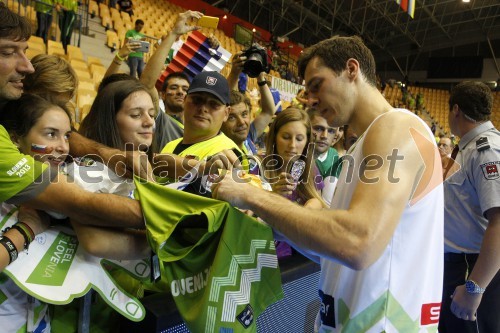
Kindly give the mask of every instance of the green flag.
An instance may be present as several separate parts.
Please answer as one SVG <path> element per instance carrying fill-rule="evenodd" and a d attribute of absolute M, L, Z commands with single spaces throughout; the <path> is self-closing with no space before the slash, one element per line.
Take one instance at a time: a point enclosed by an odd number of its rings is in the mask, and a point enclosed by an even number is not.
<path fill-rule="evenodd" d="M 222 332 L 256 332 L 256 318 L 270 305 L 283 297 L 280 273 L 274 245 L 272 231 L 269 227 L 246 215 L 224 202 L 187 193 L 151 183 L 143 184 L 136 180 L 137 192 L 145 217 L 148 239 L 152 248 L 164 265 L 163 277 L 168 280 L 177 308 L 189 329 L 193 332 L 217 333 Z"/>

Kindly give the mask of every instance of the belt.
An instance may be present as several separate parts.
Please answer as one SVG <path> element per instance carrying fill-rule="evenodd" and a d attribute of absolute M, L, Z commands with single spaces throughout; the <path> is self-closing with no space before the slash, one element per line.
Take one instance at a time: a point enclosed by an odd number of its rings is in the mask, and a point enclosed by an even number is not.
<path fill-rule="evenodd" d="M 476 261 L 479 255 L 479 254 L 458 253 L 444 253 L 444 261 L 453 263 L 474 262 Z"/>

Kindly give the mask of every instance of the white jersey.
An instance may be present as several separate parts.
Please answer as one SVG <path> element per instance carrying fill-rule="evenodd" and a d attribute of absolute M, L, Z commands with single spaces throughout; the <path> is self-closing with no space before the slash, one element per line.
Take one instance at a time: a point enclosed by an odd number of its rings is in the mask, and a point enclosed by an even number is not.
<path fill-rule="evenodd" d="M 319 292 L 322 303 L 315 327 L 316 332 L 335 332 L 352 333 L 367 332 L 372 333 L 389 332 L 433 332 L 437 331 L 442 291 L 443 263 L 443 191 L 442 182 L 412 205 L 408 202 L 397 227 L 385 250 L 377 261 L 364 270 L 356 271 L 327 259 L 321 259 L 321 272 Z M 348 170 L 354 167 L 352 175 L 358 175 L 360 163 L 363 159 L 362 153 L 365 136 L 362 136 L 351 150 L 350 155 L 355 159 L 351 167 L 343 165 L 331 208 L 344 210 L 349 208 L 352 197 L 359 181 L 358 176 L 353 176 L 352 181 L 345 183 Z M 436 157 L 433 171 L 441 177 L 441 163 L 436 149 Z M 400 109 L 383 114 L 388 117 L 394 112 L 405 112 L 414 116 L 410 111 Z M 435 146 L 434 136 L 428 130 L 428 139 Z"/>

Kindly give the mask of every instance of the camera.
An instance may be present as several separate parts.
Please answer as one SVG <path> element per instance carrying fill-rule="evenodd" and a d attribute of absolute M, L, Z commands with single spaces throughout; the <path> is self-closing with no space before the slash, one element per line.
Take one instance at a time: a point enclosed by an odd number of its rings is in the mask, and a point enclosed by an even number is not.
<path fill-rule="evenodd" d="M 247 59 L 244 64 L 243 68 L 243 72 L 247 74 L 251 78 L 256 78 L 263 71 L 267 73 L 269 72 L 269 66 L 266 49 L 255 42 L 251 47 L 244 51 L 243 50 L 243 54 Z"/>

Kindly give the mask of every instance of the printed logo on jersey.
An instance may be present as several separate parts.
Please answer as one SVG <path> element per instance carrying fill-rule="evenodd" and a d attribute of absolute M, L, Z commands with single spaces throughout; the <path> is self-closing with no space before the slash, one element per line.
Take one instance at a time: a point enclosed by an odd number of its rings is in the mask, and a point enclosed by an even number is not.
<path fill-rule="evenodd" d="M 249 303 L 245 308 L 237 317 L 238 321 L 246 328 L 248 328 L 253 322 L 254 317 L 252 308 Z"/>
<path fill-rule="evenodd" d="M 320 309 L 320 316 L 322 324 L 331 327 L 335 328 L 336 327 L 335 318 L 335 311 L 334 298 L 330 295 L 324 294 L 322 290 L 319 290 L 319 295 L 321 300 Z"/>
<path fill-rule="evenodd" d="M 499 178 L 500 175 L 499 172 L 500 161 L 493 161 L 495 162 L 490 162 L 482 164 L 481 167 L 484 177 L 488 180 L 493 180 Z"/>
<path fill-rule="evenodd" d="M 439 321 L 440 311 L 441 307 L 441 303 L 426 303 L 428 304 L 423 304 L 421 310 L 421 326 L 437 324 Z"/>

